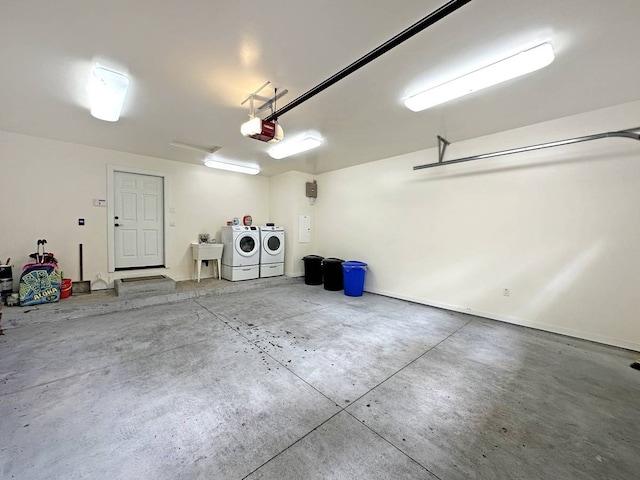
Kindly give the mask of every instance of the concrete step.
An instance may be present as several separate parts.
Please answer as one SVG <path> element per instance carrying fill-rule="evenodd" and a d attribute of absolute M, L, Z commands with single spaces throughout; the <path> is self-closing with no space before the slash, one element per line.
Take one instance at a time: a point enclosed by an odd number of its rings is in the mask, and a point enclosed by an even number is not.
<path fill-rule="evenodd" d="M 114 281 L 114 286 L 117 296 L 121 298 L 136 298 L 174 293 L 176 290 L 176 282 L 172 279 L 164 275 L 155 275 L 153 276 L 143 276 L 119 279 Z"/>
<path fill-rule="evenodd" d="M 1 328 L 8 329 L 35 324 L 81 318 L 176 302 L 208 296 L 219 296 L 240 293 L 252 290 L 304 282 L 304 277 L 292 277 L 281 276 L 234 282 L 225 280 L 207 279 L 199 283 L 192 281 L 180 281 L 171 293 L 138 295 L 131 298 L 118 297 L 114 289 L 93 291 L 89 294 L 85 295 L 72 296 L 55 303 L 44 304 L 28 307 L 4 307 Z"/>

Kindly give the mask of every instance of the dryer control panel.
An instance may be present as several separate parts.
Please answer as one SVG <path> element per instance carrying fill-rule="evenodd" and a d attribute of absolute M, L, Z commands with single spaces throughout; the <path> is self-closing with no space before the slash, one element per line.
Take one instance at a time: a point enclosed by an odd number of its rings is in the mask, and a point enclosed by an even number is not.
<path fill-rule="evenodd" d="M 236 225 L 231 227 L 233 230 L 234 231 L 238 232 L 239 231 L 257 231 L 258 229 L 258 227 L 254 226 L 240 226 Z"/>

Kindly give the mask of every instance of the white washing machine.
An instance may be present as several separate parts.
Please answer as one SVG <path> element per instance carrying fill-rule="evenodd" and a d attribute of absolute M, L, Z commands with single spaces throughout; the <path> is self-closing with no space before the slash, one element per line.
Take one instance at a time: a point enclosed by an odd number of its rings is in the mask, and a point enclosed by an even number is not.
<path fill-rule="evenodd" d="M 266 277 L 279 276 L 284 274 L 284 259 L 285 235 L 284 228 L 279 226 L 260 226 L 261 245 L 260 252 L 260 277 Z"/>
<path fill-rule="evenodd" d="M 260 266 L 260 232 L 257 226 L 247 226 L 235 225 L 233 226 L 223 226 L 221 230 L 221 240 L 224 245 L 221 261 L 221 274 L 222 278 L 232 281 L 236 281 L 259 278 Z"/>

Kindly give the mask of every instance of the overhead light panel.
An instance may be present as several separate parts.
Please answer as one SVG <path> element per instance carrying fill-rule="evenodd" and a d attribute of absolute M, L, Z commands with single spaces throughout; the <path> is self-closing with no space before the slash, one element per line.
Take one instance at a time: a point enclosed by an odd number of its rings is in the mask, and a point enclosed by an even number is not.
<path fill-rule="evenodd" d="M 468 94 L 540 69 L 552 63 L 555 58 L 552 45 L 548 43 L 544 43 L 535 47 L 526 50 L 442 84 L 407 98 L 404 102 L 406 107 L 413 111 L 421 111 Z"/>
<path fill-rule="evenodd" d="M 306 136 L 299 139 L 285 142 L 272 147 L 269 149 L 268 154 L 275 159 L 280 159 L 284 158 L 313 149 L 321 145 L 321 140 L 312 136 Z"/>
<path fill-rule="evenodd" d="M 93 67 L 90 83 L 91 116 L 105 121 L 114 122 L 119 119 L 129 84 L 129 80 L 126 75 L 108 69 L 97 64 Z"/>
<path fill-rule="evenodd" d="M 219 169 L 246 174 L 253 175 L 260 173 L 260 168 L 255 166 L 243 165 L 238 164 L 234 163 L 230 163 L 226 161 L 216 160 L 212 158 L 207 158 L 204 163 L 204 165 L 210 168 L 214 168 Z"/>

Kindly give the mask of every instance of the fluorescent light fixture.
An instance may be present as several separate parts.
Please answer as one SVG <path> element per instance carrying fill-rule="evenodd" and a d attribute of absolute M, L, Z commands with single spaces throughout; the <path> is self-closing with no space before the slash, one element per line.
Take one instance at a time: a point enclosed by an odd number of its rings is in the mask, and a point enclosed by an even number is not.
<path fill-rule="evenodd" d="M 406 107 L 413 111 L 420 111 L 485 88 L 543 68 L 553 62 L 554 56 L 552 45 L 548 43 L 544 43 L 535 47 L 520 52 L 514 55 L 447 82 L 440 85 L 407 98 L 404 102 Z"/>
<path fill-rule="evenodd" d="M 321 145 L 321 140 L 312 136 L 305 136 L 295 140 L 287 141 L 270 148 L 268 154 L 275 159 L 282 159 L 317 147 Z"/>
<path fill-rule="evenodd" d="M 97 64 L 93 67 L 90 83 L 91 114 L 96 118 L 106 121 L 114 122 L 119 119 L 129 83 L 128 77 L 123 74 L 110 70 Z"/>
<path fill-rule="evenodd" d="M 219 169 L 241 173 L 252 175 L 256 175 L 260 172 L 260 168 L 255 166 L 243 165 L 232 163 L 225 161 L 215 160 L 212 158 L 206 158 L 204 164 L 206 166 L 210 168 L 214 168 Z"/>

